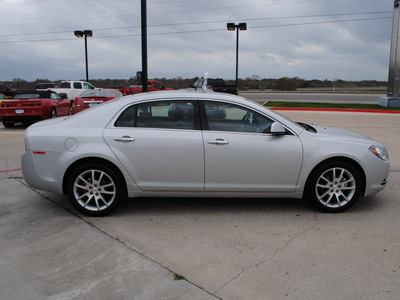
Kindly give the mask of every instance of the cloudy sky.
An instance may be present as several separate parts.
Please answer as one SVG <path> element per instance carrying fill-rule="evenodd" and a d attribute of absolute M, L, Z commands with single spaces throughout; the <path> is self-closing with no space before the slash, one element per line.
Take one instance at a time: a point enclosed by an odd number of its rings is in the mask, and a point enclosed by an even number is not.
<path fill-rule="evenodd" d="M 161 77 L 172 78 L 178 77 L 191 78 L 208 72 L 210 77 L 235 78 L 235 66 L 236 34 L 226 29 L 226 22 L 246 22 L 249 30 L 240 32 L 239 43 L 239 78 L 257 76 L 261 78 L 300 77 L 306 79 L 387 80 L 394 0 L 172 0 L 147 0 L 148 15 L 148 62 L 149 78 Z M 141 67 L 141 57 L 140 0 L 0 0 L 0 81 L 22 78 L 29 81 L 39 79 L 85 79 L 84 39 L 74 37 L 74 30 L 93 30 L 93 37 L 88 38 L 89 77 L 95 79 L 117 78 L 121 79 L 133 77 Z"/>

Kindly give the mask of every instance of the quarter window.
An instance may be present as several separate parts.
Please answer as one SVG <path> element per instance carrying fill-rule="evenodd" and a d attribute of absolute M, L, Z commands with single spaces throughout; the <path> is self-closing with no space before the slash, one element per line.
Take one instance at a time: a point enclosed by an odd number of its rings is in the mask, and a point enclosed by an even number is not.
<path fill-rule="evenodd" d="M 273 121 L 266 117 L 258 113 L 247 108 L 225 103 L 217 102 L 211 102 L 205 101 L 204 106 L 208 122 L 209 130 L 218 131 L 244 132 L 257 133 L 268 133 L 271 125 Z"/>
<path fill-rule="evenodd" d="M 120 116 L 114 124 L 117 127 L 129 127 L 152 128 L 181 129 L 194 129 L 195 125 L 194 118 L 194 105 L 193 101 L 160 101 L 158 102 L 152 102 L 135 105 L 127 108 Z"/>

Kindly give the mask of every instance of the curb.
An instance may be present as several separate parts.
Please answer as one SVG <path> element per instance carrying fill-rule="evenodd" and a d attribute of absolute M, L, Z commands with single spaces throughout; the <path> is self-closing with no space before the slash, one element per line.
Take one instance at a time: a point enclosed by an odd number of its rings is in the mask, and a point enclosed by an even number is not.
<path fill-rule="evenodd" d="M 21 171 L 23 169 L 19 168 L 18 169 L 6 170 L 4 170 L 0 171 L 0 173 L 4 173 L 11 172 Z"/>

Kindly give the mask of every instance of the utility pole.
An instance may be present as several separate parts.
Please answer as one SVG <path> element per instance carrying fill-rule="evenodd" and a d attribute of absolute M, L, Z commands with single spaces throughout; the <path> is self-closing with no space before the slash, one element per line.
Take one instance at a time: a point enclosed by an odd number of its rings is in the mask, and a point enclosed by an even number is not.
<path fill-rule="evenodd" d="M 400 0 L 395 0 L 394 5 L 392 27 L 392 32 L 390 54 L 389 69 L 388 82 L 387 97 L 379 97 L 379 105 L 386 107 L 400 107 L 400 100 L 399 96 L 400 84 L 400 42 L 399 38 L 400 30 L 400 18 L 399 13 Z"/>
<path fill-rule="evenodd" d="M 142 88 L 143 92 L 147 92 L 148 90 L 147 82 L 148 80 L 148 74 L 147 53 L 147 12 L 146 1 L 148 0 L 141 0 L 141 31 L 142 53 Z"/>

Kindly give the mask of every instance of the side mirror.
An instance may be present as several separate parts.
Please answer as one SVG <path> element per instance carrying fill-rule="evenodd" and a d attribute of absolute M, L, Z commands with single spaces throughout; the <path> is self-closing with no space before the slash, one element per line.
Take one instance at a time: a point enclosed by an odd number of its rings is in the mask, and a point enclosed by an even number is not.
<path fill-rule="evenodd" d="M 60 93 L 59 95 L 61 99 L 68 99 L 68 97 L 66 93 Z"/>
<path fill-rule="evenodd" d="M 286 130 L 282 124 L 278 122 L 275 122 L 271 124 L 270 132 L 271 134 L 276 136 L 279 135 L 284 135 L 286 134 Z"/>

